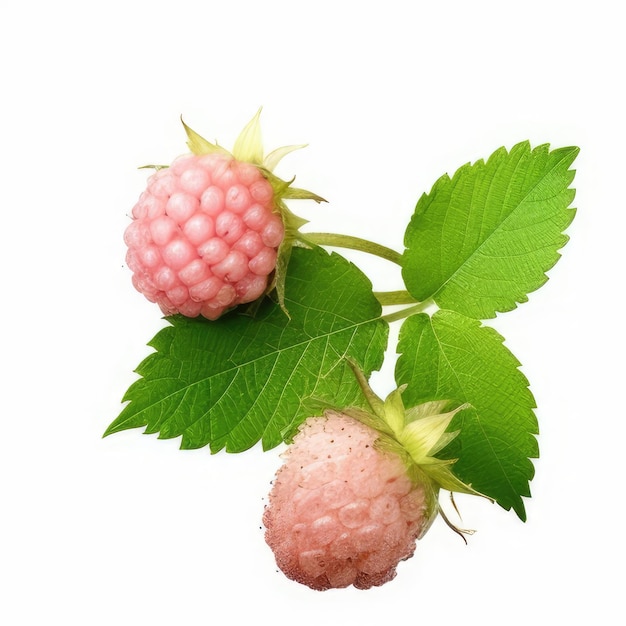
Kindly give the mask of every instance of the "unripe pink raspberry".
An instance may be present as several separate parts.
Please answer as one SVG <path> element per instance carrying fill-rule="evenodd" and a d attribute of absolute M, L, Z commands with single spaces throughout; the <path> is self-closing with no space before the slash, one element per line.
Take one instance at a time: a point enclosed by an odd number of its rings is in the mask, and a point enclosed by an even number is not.
<path fill-rule="evenodd" d="M 400 457 L 377 446 L 379 432 L 340 412 L 328 411 L 322 418 L 307 418 L 285 454 L 285 464 L 278 470 L 263 518 L 266 529 L 266 541 L 273 551 L 278 565 L 287 577 L 318 590 L 354 586 L 362 590 L 394 579 L 398 563 L 413 556 L 417 540 L 426 531 L 436 512 L 428 487 L 409 478 L 406 465 Z"/>
<path fill-rule="evenodd" d="M 192 153 L 177 158 L 169 167 L 157 168 L 132 211 L 132 221 L 123 236 L 128 247 L 126 261 L 133 274 L 133 285 L 149 300 L 157 303 L 166 315 L 177 313 L 190 317 L 202 316 L 213 321 L 235 306 L 256 300 L 275 284 L 280 292 L 285 276 L 274 276 L 278 254 L 288 257 L 289 245 L 295 238 L 298 226 L 304 223 L 288 211 L 281 200 L 293 197 L 323 200 L 314 194 L 293 188 L 272 174 L 271 170 L 282 156 L 298 146 L 284 148 L 263 158 L 258 119 L 260 111 L 242 132 L 232 153 L 205 140 L 185 125 Z"/>

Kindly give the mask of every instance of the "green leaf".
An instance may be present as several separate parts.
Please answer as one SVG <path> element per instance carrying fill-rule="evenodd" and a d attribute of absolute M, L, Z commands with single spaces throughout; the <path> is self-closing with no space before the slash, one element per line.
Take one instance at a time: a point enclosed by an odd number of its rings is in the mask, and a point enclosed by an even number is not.
<path fill-rule="evenodd" d="M 371 284 L 358 268 L 337 254 L 330 255 L 323 250 L 296 248 L 292 253 L 286 285 L 286 304 L 290 314 L 289 319 L 276 302 L 266 299 L 254 318 L 236 311 L 213 322 L 176 316 L 167 319 L 171 325 L 159 332 L 149 344 L 156 350 L 140 364 L 137 371 L 142 377 L 133 383 L 123 399 L 129 402 L 108 429 L 106 435 L 126 429 L 146 426 L 145 433 L 160 433 L 160 438 L 182 437 L 181 448 L 197 448 L 209 444 L 213 453 L 225 447 L 228 452 L 243 451 L 262 439 L 265 450 L 275 446 L 291 436 L 299 423 L 330 405 L 339 407 L 362 403 L 363 396 L 346 358 L 352 358 L 368 374 L 381 366 L 386 346 L 388 326 L 380 317 L 380 306 L 372 294 Z"/>
<path fill-rule="evenodd" d="M 407 318 L 401 329 L 398 349 L 400 356 L 396 365 L 396 380 L 399 385 L 408 385 L 402 396 L 407 407 L 434 400 L 453 400 L 459 404 L 468 403 L 472 407 L 457 413 L 448 430 L 460 430 L 458 435 L 437 457 L 458 460 L 451 468 L 460 479 L 481 493 L 494 499 L 506 510 L 513 508 L 522 520 L 526 519 L 522 496 L 530 496 L 529 481 L 533 479 L 534 469 L 530 458 L 538 458 L 537 422 L 533 411 L 535 404 L 526 379 L 519 369 L 520 363 L 503 344 L 503 338 L 493 329 L 453 311 L 441 310 L 430 317 L 424 313 Z"/>
<path fill-rule="evenodd" d="M 528 299 L 527 294 L 539 288 L 547 279 L 545 273 L 561 258 L 558 250 L 566 244 L 568 237 L 563 234 L 575 215 L 575 209 L 567 209 L 576 194 L 569 187 L 576 173 L 569 168 L 580 150 L 574 146 L 549 151 L 549 145 L 541 145 L 531 151 L 529 142 L 515 145 L 509 153 L 503 148 L 496 151 L 486 163 L 481 161 L 461 167 L 451 179 L 446 174 L 436 182 L 429 194 L 422 194 L 406 232 L 402 274 L 408 290 L 418 301 L 433 300 L 442 308 L 451 309 L 477 319 L 493 318 L 497 312 L 509 311 Z"/>

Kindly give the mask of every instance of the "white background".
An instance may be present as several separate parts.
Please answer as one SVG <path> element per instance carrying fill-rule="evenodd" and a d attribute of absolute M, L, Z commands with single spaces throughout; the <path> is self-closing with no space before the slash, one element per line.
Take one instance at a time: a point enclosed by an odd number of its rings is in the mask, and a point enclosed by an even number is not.
<path fill-rule="evenodd" d="M 210 624 L 222 619 L 321 624 L 347 619 L 354 623 L 506 624 L 587 622 L 616 625 L 622 612 L 624 384 L 622 315 L 624 206 L 624 37 L 616 2 L 416 2 L 144 1 L 59 2 L 3 2 L 0 12 L 0 129 L 2 318 L 0 354 L 3 362 L 0 443 L 0 620 L 3 624 L 130 625 Z M 493 321 L 521 362 L 537 400 L 541 451 L 526 525 L 496 505 L 459 497 L 464 525 L 478 530 L 466 546 L 439 521 L 419 545 L 414 558 L 400 565 L 396 580 L 376 590 L 315 592 L 283 578 L 264 542 L 260 519 L 272 475 L 279 465 L 278 451 L 211 456 L 207 450 L 179 452 L 177 440 L 163 441 L 135 430 L 102 439 L 151 337 L 163 325 L 159 311 L 133 290 L 124 260 L 123 229 L 147 175 L 138 165 L 166 162 L 185 150 L 180 114 L 197 131 L 228 146 L 261 104 L 266 148 L 307 141 L 310 147 L 286 158 L 277 172 L 329 199 L 324 207 L 305 201 L 292 208 L 312 222 L 311 228 L 360 235 L 401 250 L 403 232 L 417 199 L 440 175 L 519 141 L 581 146 L 576 179 L 578 215 L 568 232 L 571 238 L 547 284 L 520 308 Z M 349 254 L 381 289 L 400 287 L 395 266 Z M 392 390 L 392 353 L 384 371 L 373 379 L 381 396 Z"/>

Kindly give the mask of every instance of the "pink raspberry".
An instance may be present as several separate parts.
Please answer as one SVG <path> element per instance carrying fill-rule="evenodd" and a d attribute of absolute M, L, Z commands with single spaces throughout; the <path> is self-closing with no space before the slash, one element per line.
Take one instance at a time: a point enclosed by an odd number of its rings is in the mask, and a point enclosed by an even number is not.
<path fill-rule="evenodd" d="M 318 590 L 353 586 L 363 589 L 382 584 L 395 577 L 397 564 L 413 555 L 417 540 L 426 531 L 433 517 L 431 499 L 423 485 L 413 483 L 402 460 L 395 454 L 383 451 L 375 445 L 379 435 L 377 431 L 342 413 L 328 411 L 323 418 L 307 418 L 285 454 L 286 462 L 278 471 L 263 518 L 266 529 L 266 541 L 273 551 L 278 565 L 287 577 Z"/>
<path fill-rule="evenodd" d="M 201 315 L 209 319 L 216 319 L 225 311 L 239 304 L 254 301 L 264 293 L 276 262 L 277 250 L 284 236 L 284 227 L 279 213 L 275 212 L 273 188 L 259 168 L 250 163 L 241 162 L 228 155 L 218 154 L 196 155 L 190 154 L 176 159 L 169 168 L 160 169 L 149 179 L 147 188 L 132 210 L 133 221 L 126 229 L 124 237 L 128 247 L 127 264 L 133 272 L 133 285 L 151 301 L 157 303 L 166 315 L 178 313 L 191 317 Z"/>
<path fill-rule="evenodd" d="M 132 211 L 132 221 L 123 236 L 128 247 L 126 261 L 133 274 L 133 285 L 167 315 L 177 313 L 190 317 L 201 316 L 213 320 L 237 305 L 254 301 L 275 285 L 279 302 L 284 309 L 285 268 L 291 246 L 299 234 L 297 228 L 305 222 L 290 212 L 282 200 L 287 198 L 310 199 L 321 202 L 323 198 L 305 190 L 292 188 L 290 183 L 277 178 L 272 171 L 282 157 L 301 146 L 285 146 L 264 156 L 259 125 L 260 109 L 242 131 L 235 143 L 232 153 L 208 141 L 184 124 L 191 153 L 178 158 L 168 167 L 158 167 Z M 283 262 L 276 264 L 279 252 Z"/>

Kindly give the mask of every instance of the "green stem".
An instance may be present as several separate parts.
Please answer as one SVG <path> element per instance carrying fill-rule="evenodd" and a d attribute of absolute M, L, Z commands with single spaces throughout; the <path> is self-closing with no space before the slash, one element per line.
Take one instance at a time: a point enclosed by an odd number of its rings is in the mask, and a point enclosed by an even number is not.
<path fill-rule="evenodd" d="M 382 306 L 388 306 L 408 304 L 416 304 L 419 302 L 410 295 L 408 291 L 400 290 L 401 291 L 378 292 L 374 292 L 374 295 Z"/>
<path fill-rule="evenodd" d="M 402 255 L 394 250 L 382 245 L 360 238 L 347 235 L 328 233 L 299 233 L 299 238 L 304 242 L 319 245 L 338 247 L 356 250 L 375 255 L 392 262 L 402 266 Z"/>
<path fill-rule="evenodd" d="M 381 319 L 382 319 L 389 323 L 403 319 L 404 319 L 414 314 L 421 312 L 433 303 L 430 299 L 425 301 L 405 308 L 399 311 L 382 316 Z"/>

